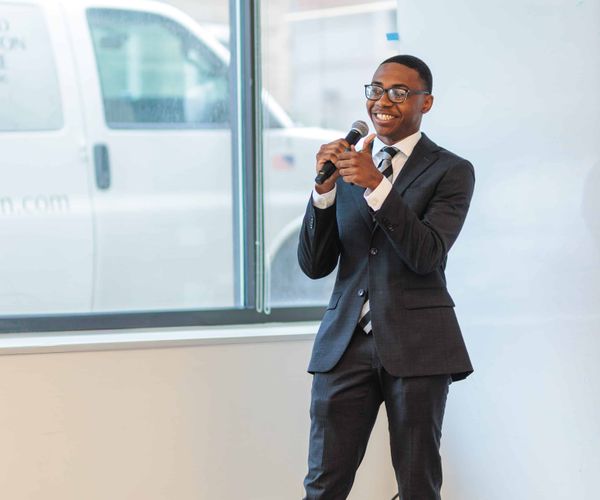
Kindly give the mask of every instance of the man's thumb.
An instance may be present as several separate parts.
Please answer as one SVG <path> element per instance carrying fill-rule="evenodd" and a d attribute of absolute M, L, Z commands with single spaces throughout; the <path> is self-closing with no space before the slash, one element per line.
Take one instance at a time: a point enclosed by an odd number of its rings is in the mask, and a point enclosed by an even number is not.
<path fill-rule="evenodd" d="M 376 134 L 372 133 L 374 134 L 371 134 L 364 140 L 361 152 L 365 152 L 371 154 L 372 154 L 373 146 L 374 141 L 376 137 Z"/>

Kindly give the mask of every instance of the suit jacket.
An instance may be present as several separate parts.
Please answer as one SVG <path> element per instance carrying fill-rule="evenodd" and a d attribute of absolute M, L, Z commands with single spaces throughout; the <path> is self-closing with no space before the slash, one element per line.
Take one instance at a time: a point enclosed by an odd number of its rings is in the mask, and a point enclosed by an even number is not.
<path fill-rule="evenodd" d="M 454 381 L 464 378 L 473 371 L 454 311 L 454 303 L 446 288 L 445 267 L 448 253 L 463 226 L 474 188 L 474 170 L 469 162 L 438 146 L 423 134 L 395 181 L 392 189 L 379 211 L 373 212 L 364 199 L 364 189 L 338 180 L 335 205 L 326 209 L 317 209 L 309 199 L 300 235 L 298 251 L 299 264 L 305 274 L 314 279 L 326 276 L 339 264 L 335 285 L 316 337 L 308 370 L 313 373 L 329 371 L 338 362 L 348 345 L 358 322 L 360 312 L 367 294 L 370 300 L 372 332 L 383 367 L 391 374 L 399 377 L 451 374 Z"/>

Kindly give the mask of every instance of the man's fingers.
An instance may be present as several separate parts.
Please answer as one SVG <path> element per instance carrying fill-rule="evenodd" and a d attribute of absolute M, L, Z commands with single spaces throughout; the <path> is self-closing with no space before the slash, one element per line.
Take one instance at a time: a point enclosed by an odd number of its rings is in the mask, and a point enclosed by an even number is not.
<path fill-rule="evenodd" d="M 339 158 L 339 155 L 333 152 L 320 152 L 317 156 L 317 164 L 321 166 L 327 162 L 327 161 L 331 161 L 332 163 L 336 164 Z"/>
<path fill-rule="evenodd" d="M 344 182 L 351 184 L 355 184 L 356 178 L 357 178 L 355 174 L 353 173 L 349 173 L 345 175 L 343 175 L 341 176 Z"/>
<path fill-rule="evenodd" d="M 322 149 L 325 151 L 330 151 L 334 152 L 338 154 L 348 149 L 350 145 L 348 143 L 345 139 L 340 139 L 338 140 L 323 146 Z"/>
<path fill-rule="evenodd" d="M 330 154 L 321 154 L 323 155 L 318 155 L 317 160 L 320 164 L 323 164 L 328 161 L 330 161 L 335 164 L 338 158 L 336 155 Z"/>
<path fill-rule="evenodd" d="M 339 169 L 345 169 L 352 167 L 356 167 L 357 165 L 356 157 L 354 156 L 348 156 L 340 155 L 337 160 L 336 165 Z"/>
<path fill-rule="evenodd" d="M 374 141 L 376 137 L 376 134 L 372 133 L 374 134 L 371 134 L 364 140 L 361 152 L 372 154 L 373 146 Z"/>
<path fill-rule="evenodd" d="M 319 151 L 316 156 L 317 164 L 321 165 L 325 163 L 326 161 L 330 161 L 335 164 L 339 156 L 346 151 L 348 144 L 345 140 L 341 139 L 329 144 L 322 145 Z"/>
<path fill-rule="evenodd" d="M 341 176 L 355 175 L 359 169 L 353 164 L 348 162 L 344 163 L 346 164 L 338 164 L 338 170 Z"/>

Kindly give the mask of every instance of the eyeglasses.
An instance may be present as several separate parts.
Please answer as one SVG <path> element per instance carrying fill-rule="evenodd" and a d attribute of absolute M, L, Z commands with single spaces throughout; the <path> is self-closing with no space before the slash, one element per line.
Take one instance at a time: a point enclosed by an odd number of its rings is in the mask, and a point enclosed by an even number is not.
<path fill-rule="evenodd" d="M 386 89 L 379 85 L 373 84 L 365 84 L 365 95 L 367 99 L 374 101 L 379 100 L 387 92 L 388 99 L 392 102 L 397 103 L 403 103 L 411 95 L 427 95 L 431 93 L 427 91 L 417 91 L 399 87 L 393 87 Z"/>

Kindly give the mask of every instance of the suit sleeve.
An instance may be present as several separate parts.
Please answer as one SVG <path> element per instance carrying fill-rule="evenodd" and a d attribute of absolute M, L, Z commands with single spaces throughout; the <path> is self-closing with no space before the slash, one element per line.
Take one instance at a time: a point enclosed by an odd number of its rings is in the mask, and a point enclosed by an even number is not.
<path fill-rule="evenodd" d="M 309 277 L 313 279 L 324 277 L 331 273 L 336 267 L 340 252 L 340 247 L 336 215 L 336 204 L 324 209 L 320 209 L 313 206 L 312 197 L 308 204 L 300 233 L 298 249 L 298 261 L 303 272 Z"/>
<path fill-rule="evenodd" d="M 456 240 L 465 220 L 473 193 L 475 180 L 473 167 L 468 161 L 460 159 L 448 169 L 437 185 L 433 195 L 421 219 L 407 205 L 398 191 L 392 190 L 379 210 L 374 213 L 375 219 L 390 241 L 395 251 L 406 265 L 417 274 L 427 274 L 444 265 L 449 250 Z"/>

